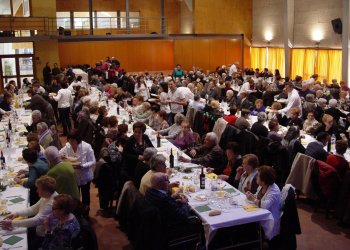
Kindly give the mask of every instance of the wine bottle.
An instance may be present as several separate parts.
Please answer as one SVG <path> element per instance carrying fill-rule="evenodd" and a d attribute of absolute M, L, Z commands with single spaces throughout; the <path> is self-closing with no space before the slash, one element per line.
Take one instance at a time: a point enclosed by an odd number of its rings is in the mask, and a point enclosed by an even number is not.
<path fill-rule="evenodd" d="M 133 121 L 132 114 L 129 114 L 129 123 L 130 125 Z"/>
<path fill-rule="evenodd" d="M 200 181 L 200 189 L 205 189 L 205 176 L 203 167 L 201 168 Z"/>
<path fill-rule="evenodd" d="M 8 129 L 10 131 L 12 131 L 12 127 L 11 120 L 9 118 Z"/>
<path fill-rule="evenodd" d="M 157 146 L 158 148 L 161 147 L 161 138 L 159 132 L 157 135 Z"/>
<path fill-rule="evenodd" d="M 9 129 L 6 134 L 6 141 L 8 149 L 10 146 L 10 141 L 11 141 L 10 137 L 10 133 L 11 133 Z"/>
<path fill-rule="evenodd" d="M 170 168 L 174 168 L 174 158 L 173 151 L 172 148 L 170 154 L 169 158 Z"/>
<path fill-rule="evenodd" d="M 118 104 L 117 107 L 117 115 L 120 115 L 120 109 Z"/>
<path fill-rule="evenodd" d="M 1 151 L 0 161 L 1 169 L 4 169 L 5 168 L 5 164 L 6 164 L 5 158 L 3 154 L 3 151 Z"/>

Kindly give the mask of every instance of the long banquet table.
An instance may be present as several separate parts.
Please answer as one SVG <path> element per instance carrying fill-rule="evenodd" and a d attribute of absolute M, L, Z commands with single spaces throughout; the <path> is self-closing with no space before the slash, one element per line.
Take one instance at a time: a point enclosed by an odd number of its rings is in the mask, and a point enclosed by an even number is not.
<path fill-rule="evenodd" d="M 214 197 L 216 193 L 210 191 L 211 187 L 211 178 L 207 177 L 205 190 L 199 190 L 199 180 L 198 171 L 200 166 L 190 163 L 184 163 L 177 160 L 179 154 L 188 158 L 190 157 L 183 153 L 167 139 L 161 139 L 161 147 L 156 148 L 156 136 L 153 129 L 147 126 L 146 133 L 150 138 L 151 141 L 158 151 L 165 156 L 167 160 L 166 164 L 169 166 L 169 156 L 171 148 L 175 157 L 174 165 L 183 169 L 191 169 L 193 173 L 186 174 L 175 170 L 171 176 L 171 181 L 179 181 L 181 185 L 187 186 L 191 185 L 195 187 L 196 192 L 185 192 L 191 208 L 199 217 L 202 221 L 204 229 L 207 247 L 215 235 L 218 229 L 256 222 L 260 222 L 260 224 L 264 230 L 265 234 L 269 237 L 273 223 L 273 218 L 269 210 L 259 208 L 246 211 L 243 207 L 251 205 L 243 193 L 239 191 L 226 182 L 222 181 L 223 197 L 218 199 Z M 127 111 L 120 107 L 120 115 L 117 114 L 117 104 L 114 102 L 108 102 L 109 110 L 108 115 L 115 115 L 120 122 L 124 121 L 128 124 L 129 118 Z M 211 209 L 219 210 L 223 213 L 217 216 L 209 216 L 208 211 L 204 212 L 198 212 L 198 206 L 206 205 Z M 97 89 L 93 88 L 90 97 L 93 100 L 98 100 L 99 94 Z M 209 197 L 206 201 L 198 201 L 194 198 L 199 195 L 205 195 Z M 129 135 L 132 135 L 132 124 L 129 124 Z M 105 100 L 100 100 L 100 105 L 106 105 Z M 198 183 L 193 179 L 198 178 Z M 229 201 L 234 204 L 230 206 Z M 193 178 L 194 174 L 197 177 Z"/>
<path fill-rule="evenodd" d="M 0 169 L 0 178 L 2 183 L 8 185 L 5 191 L 0 192 L 1 207 L 0 212 L 2 214 L 7 211 L 10 212 L 14 212 L 22 210 L 28 207 L 29 203 L 29 190 L 20 185 L 14 185 L 12 179 L 19 170 L 29 168 L 26 164 L 19 160 L 18 157 L 22 155 L 21 153 L 27 142 L 25 137 L 20 137 L 19 133 L 25 131 L 24 123 L 31 123 L 31 110 L 16 109 L 19 119 L 15 121 L 12 120 L 12 115 L 9 117 L 4 117 L 0 124 L 0 148 L 2 151 L 6 160 L 6 169 Z M 27 237 L 27 228 L 15 228 L 12 230 L 0 230 L 0 236 L 3 241 L 2 249 L 21 249 L 25 250 L 28 248 Z M 6 140 L 5 131 L 8 127 L 8 119 L 11 119 L 14 132 L 11 137 L 11 142 L 10 147 L 6 147 Z M 0 219 L 1 221 L 5 216 L 1 214 Z"/>

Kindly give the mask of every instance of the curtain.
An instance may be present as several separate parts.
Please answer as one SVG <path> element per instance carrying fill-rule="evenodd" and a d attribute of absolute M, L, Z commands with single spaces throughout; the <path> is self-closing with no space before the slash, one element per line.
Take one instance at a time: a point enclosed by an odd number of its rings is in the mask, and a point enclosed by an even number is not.
<path fill-rule="evenodd" d="M 328 82 L 330 83 L 332 79 L 336 79 L 338 80 L 338 84 L 342 79 L 342 50 L 328 50 L 328 64 L 329 62 L 328 69 Z"/>
<path fill-rule="evenodd" d="M 253 48 L 252 46 L 251 51 L 251 66 L 253 69 L 258 68 L 259 68 L 261 72 L 261 70 L 266 67 L 266 48 Z"/>
<path fill-rule="evenodd" d="M 291 76 L 290 74 L 291 79 L 294 79 L 297 75 L 299 76 L 303 76 L 304 69 L 304 65 L 305 49 L 292 49 L 291 58 L 292 59 L 291 64 Z"/>
<path fill-rule="evenodd" d="M 269 48 L 268 51 L 268 68 L 273 74 L 275 69 L 279 69 L 281 76 L 284 77 L 285 75 L 285 62 L 284 49 L 282 48 Z"/>
<path fill-rule="evenodd" d="M 315 75 L 315 69 L 316 55 L 316 50 L 312 49 L 306 49 L 305 51 L 304 64 L 303 71 L 303 75 L 301 75 L 304 80 L 309 79 L 314 73 Z"/>
<path fill-rule="evenodd" d="M 319 78 L 320 81 L 324 79 L 328 79 L 328 58 L 328 50 L 318 50 L 317 53 L 317 60 L 315 73 L 318 74 Z"/>

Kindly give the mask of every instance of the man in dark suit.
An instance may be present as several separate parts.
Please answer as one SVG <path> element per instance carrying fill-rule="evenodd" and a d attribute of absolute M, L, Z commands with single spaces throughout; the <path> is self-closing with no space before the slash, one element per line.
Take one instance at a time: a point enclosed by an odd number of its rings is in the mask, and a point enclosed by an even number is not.
<path fill-rule="evenodd" d="M 323 148 L 328 144 L 329 140 L 330 139 L 328 134 L 325 132 L 321 132 L 317 135 L 316 140 L 316 141 L 309 143 L 306 149 L 305 154 L 309 156 L 315 158 L 313 159 L 320 160 L 326 162 L 328 155 L 327 151 Z"/>
<path fill-rule="evenodd" d="M 158 208 L 161 214 L 162 222 L 168 225 L 173 225 L 177 224 L 186 223 L 190 214 L 189 212 L 189 208 L 186 197 L 180 196 L 178 192 L 173 195 L 169 195 L 169 181 L 168 177 L 165 173 L 157 172 L 152 175 L 151 180 L 151 188 L 148 188 L 145 194 L 145 199 L 153 205 Z"/>
<path fill-rule="evenodd" d="M 240 110 L 245 109 L 246 109 L 250 110 L 253 106 L 253 105 L 248 99 L 248 93 L 246 92 L 241 92 L 239 96 L 240 97 L 240 101 L 239 101 L 238 105 L 240 108 Z"/>

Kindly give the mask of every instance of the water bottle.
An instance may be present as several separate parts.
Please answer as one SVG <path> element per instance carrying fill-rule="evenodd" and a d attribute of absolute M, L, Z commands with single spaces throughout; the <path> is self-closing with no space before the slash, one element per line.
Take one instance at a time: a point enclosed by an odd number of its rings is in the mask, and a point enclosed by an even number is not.
<path fill-rule="evenodd" d="M 332 133 L 331 140 L 331 150 L 333 151 L 335 147 L 336 140 L 336 136 L 333 134 Z"/>

